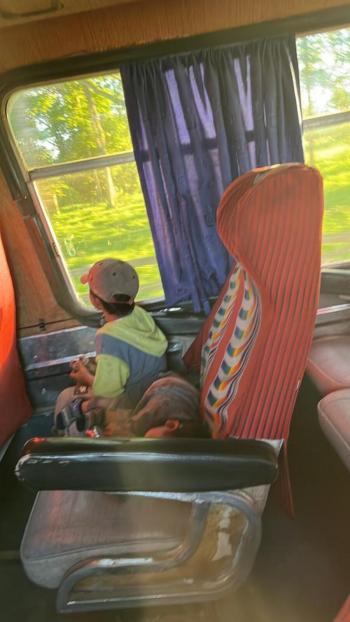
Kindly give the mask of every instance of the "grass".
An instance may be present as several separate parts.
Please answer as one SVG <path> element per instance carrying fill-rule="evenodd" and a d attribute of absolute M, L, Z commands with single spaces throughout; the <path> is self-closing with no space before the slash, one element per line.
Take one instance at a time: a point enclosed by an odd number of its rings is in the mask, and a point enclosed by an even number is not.
<path fill-rule="evenodd" d="M 132 263 L 137 270 L 140 280 L 140 286 L 139 299 L 148 300 L 164 297 L 152 239 L 144 204 L 142 195 L 135 197 L 126 197 L 125 206 L 117 209 L 108 207 L 107 203 L 102 202 L 94 205 L 87 203 L 79 203 L 63 207 L 50 215 L 52 224 L 73 282 L 77 292 L 84 302 L 88 301 L 86 287 L 80 283 L 80 276 L 96 261 L 100 259 L 113 256 Z"/>

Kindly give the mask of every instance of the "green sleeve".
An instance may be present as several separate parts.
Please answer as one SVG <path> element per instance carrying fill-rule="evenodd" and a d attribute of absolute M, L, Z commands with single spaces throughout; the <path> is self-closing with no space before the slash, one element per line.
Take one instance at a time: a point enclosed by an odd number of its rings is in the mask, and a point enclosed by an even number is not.
<path fill-rule="evenodd" d="M 124 389 L 130 373 L 128 365 L 119 358 L 105 354 L 102 354 L 97 356 L 97 367 L 94 381 L 92 387 L 93 394 L 98 397 L 112 398 L 118 396 Z"/>

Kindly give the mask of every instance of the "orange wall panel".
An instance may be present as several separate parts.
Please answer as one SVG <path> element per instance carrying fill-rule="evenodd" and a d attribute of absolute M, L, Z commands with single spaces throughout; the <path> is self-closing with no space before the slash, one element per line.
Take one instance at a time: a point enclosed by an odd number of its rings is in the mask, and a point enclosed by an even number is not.
<path fill-rule="evenodd" d="M 350 5 L 350 0 L 272 0 L 204 0 L 150 0 L 146 2 L 132 3 L 84 13 L 65 16 L 6 28 L 1 31 L 0 42 L 0 71 L 8 70 L 22 65 L 60 58 L 74 54 L 103 51 L 118 48 L 183 37 L 303 14 L 314 12 L 335 7 Z"/>
<path fill-rule="evenodd" d="M 1 216 L 0 223 L 5 247 L 14 284 L 17 312 L 17 324 L 21 335 L 32 334 L 37 332 L 41 329 L 32 327 L 40 321 L 49 322 L 59 322 L 52 329 L 64 328 L 76 324 L 75 320 L 70 320 L 68 314 L 59 307 L 51 290 L 48 279 L 43 268 L 47 262 L 44 246 L 41 240 L 36 239 L 35 234 L 30 235 L 27 223 L 10 195 L 4 178 L 0 174 L 0 212 Z"/>

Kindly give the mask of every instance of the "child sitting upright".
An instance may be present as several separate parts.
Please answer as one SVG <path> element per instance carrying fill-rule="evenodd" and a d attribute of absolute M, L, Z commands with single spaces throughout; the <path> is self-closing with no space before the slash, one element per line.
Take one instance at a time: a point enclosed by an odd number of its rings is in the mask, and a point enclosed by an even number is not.
<path fill-rule="evenodd" d="M 94 376 L 81 358 L 73 363 L 70 376 L 77 384 L 87 386 L 87 391 L 81 406 L 83 414 L 96 407 L 109 408 L 110 406 L 129 409 L 136 405 L 147 388 L 166 368 L 166 359 L 167 339 L 155 323 L 151 315 L 134 302 L 139 288 L 138 276 L 132 265 L 117 259 L 104 259 L 94 264 L 87 273 L 81 277 L 81 282 L 89 285 L 90 300 L 94 307 L 103 313 L 104 325 L 96 332 L 96 371 Z M 69 387 L 58 396 L 55 411 L 55 417 L 79 394 L 74 387 Z M 74 427 L 69 433 L 77 433 Z"/>

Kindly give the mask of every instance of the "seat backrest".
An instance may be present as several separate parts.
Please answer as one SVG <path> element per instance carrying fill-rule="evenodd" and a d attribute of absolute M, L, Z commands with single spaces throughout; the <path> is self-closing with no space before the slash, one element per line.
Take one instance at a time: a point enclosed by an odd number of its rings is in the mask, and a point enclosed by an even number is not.
<path fill-rule="evenodd" d="M 323 204 L 322 179 L 315 169 L 299 164 L 289 164 L 250 171 L 230 184 L 222 197 L 217 214 L 217 228 L 222 240 L 234 259 L 233 267 L 216 304 L 198 336 L 185 357 L 186 365 L 194 367 L 201 357 L 201 412 L 208 422 L 215 438 L 237 437 L 287 440 L 291 417 L 299 386 L 305 369 L 307 356 L 311 343 L 319 294 L 321 231 Z"/>
<path fill-rule="evenodd" d="M 31 406 L 26 393 L 24 379 L 16 347 L 16 315 L 15 300 L 12 280 L 1 237 L 0 238 L 0 354 L 0 446 L 31 416 Z"/>

